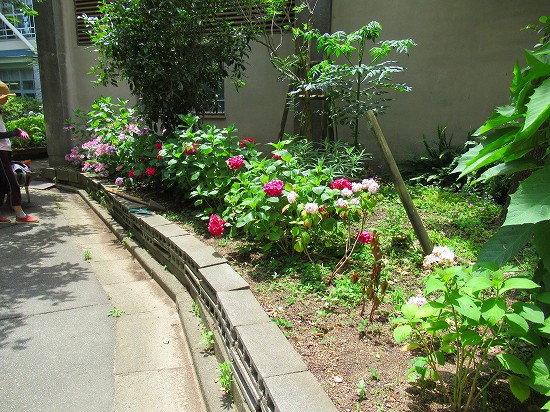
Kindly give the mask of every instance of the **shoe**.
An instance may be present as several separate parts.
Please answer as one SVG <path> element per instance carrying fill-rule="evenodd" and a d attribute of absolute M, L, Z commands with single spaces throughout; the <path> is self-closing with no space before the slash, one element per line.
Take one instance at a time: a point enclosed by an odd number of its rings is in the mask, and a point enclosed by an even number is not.
<path fill-rule="evenodd" d="M 0 216 L 0 223 L 11 223 L 11 220 L 7 218 Z"/>
<path fill-rule="evenodd" d="M 16 222 L 19 223 L 36 223 L 40 220 L 37 218 L 27 214 L 26 216 L 22 218 L 16 217 Z"/>

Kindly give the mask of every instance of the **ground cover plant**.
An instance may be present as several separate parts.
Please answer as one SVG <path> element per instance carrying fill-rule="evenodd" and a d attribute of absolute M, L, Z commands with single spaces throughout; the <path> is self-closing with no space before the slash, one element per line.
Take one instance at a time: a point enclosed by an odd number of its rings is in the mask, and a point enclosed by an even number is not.
<path fill-rule="evenodd" d="M 67 126 L 84 139 L 66 158 L 130 190 L 151 192 L 170 209 L 167 217 L 178 221 L 226 256 L 250 285 L 260 303 L 298 351 L 340 410 L 445 410 L 449 405 L 499 411 L 522 407 L 518 398 L 532 406 L 545 403 L 529 391 L 545 393 L 547 360 L 548 317 L 539 309 L 534 280 L 517 277 L 517 270 L 484 272 L 471 268 L 484 242 L 492 236 L 501 207 L 485 195 L 461 194 L 431 186 L 410 186 L 411 193 L 434 243 L 445 248 L 435 250 L 437 258 L 453 265 L 454 272 L 432 272 L 434 261 L 424 258 L 396 194 L 389 183 L 380 177 L 356 175 L 353 180 L 339 175 L 339 165 L 314 162 L 304 169 L 293 154 L 293 140 L 272 143 L 269 154 L 263 154 L 253 137 L 240 138 L 234 128 L 220 129 L 199 123 L 195 116 L 183 116 L 172 134 L 153 134 L 124 103 L 101 99 L 85 117 L 84 123 Z M 515 266 L 532 275 L 536 255 L 528 247 L 514 261 Z M 438 324 L 436 319 L 454 313 L 454 323 Z M 466 343 L 461 331 L 482 330 Z M 413 362 L 412 378 L 422 378 L 417 382 L 408 382 L 409 361 Z M 469 373 L 471 365 L 483 365 L 479 375 Z M 434 300 L 425 306 L 421 300 L 435 293 Z M 536 336 L 521 335 L 526 325 Z M 431 339 L 429 346 L 422 346 L 426 336 Z M 474 273 L 478 283 L 470 285 Z"/>

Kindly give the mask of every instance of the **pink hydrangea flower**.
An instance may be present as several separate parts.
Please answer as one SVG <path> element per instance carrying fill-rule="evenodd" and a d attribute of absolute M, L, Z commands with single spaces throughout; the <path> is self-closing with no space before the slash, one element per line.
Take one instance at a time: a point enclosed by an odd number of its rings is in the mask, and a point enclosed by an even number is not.
<path fill-rule="evenodd" d="M 407 302 L 407 304 L 415 304 L 419 306 L 420 307 L 427 303 L 427 299 L 423 296 L 412 296 Z"/>
<path fill-rule="evenodd" d="M 122 177 L 117 177 L 115 180 L 115 184 L 118 186 L 122 186 L 124 183 L 124 181 Z"/>
<path fill-rule="evenodd" d="M 347 188 L 343 188 L 341 191 L 341 196 L 344 198 L 348 198 L 352 196 L 353 196 L 353 191 Z"/>
<path fill-rule="evenodd" d="M 227 159 L 227 161 L 226 161 L 229 167 L 234 170 L 239 170 L 244 164 L 244 160 L 243 156 L 239 155 Z"/>
<path fill-rule="evenodd" d="M 350 181 L 344 178 L 340 178 L 335 180 L 330 184 L 330 188 L 333 189 L 337 189 L 341 190 L 345 188 L 349 189 L 350 190 L 352 189 L 352 185 Z"/>
<path fill-rule="evenodd" d="M 363 244 L 369 244 L 372 240 L 374 236 L 373 233 L 369 232 L 364 230 L 365 231 L 361 231 L 357 236 L 358 243 L 359 242 Z"/>
<path fill-rule="evenodd" d="M 282 193 L 284 186 L 284 182 L 278 179 L 275 179 L 271 181 L 264 184 L 263 190 L 267 195 L 271 197 L 280 196 Z"/>
<path fill-rule="evenodd" d="M 352 189 L 351 189 L 353 193 L 357 193 L 363 190 L 363 186 L 362 183 L 357 182 L 353 182 L 352 185 Z"/>
<path fill-rule="evenodd" d="M 222 218 L 215 214 L 213 214 L 210 216 L 208 228 L 207 230 L 213 235 L 217 237 L 222 235 L 224 232 L 224 230 L 226 222 Z"/>

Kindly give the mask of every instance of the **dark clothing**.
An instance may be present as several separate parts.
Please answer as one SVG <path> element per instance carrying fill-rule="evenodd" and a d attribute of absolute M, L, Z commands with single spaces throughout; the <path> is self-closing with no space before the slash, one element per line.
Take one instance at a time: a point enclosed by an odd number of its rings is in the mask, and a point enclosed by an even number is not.
<path fill-rule="evenodd" d="M 5 193 L 10 193 L 10 202 L 11 206 L 21 206 L 21 191 L 16 179 L 16 177 L 12 169 L 11 162 L 11 152 L 7 151 L 0 151 L 0 195 L 2 200 Z M 0 137 L 4 134 L 12 133 L 11 132 L 1 133 L 0 131 Z"/>

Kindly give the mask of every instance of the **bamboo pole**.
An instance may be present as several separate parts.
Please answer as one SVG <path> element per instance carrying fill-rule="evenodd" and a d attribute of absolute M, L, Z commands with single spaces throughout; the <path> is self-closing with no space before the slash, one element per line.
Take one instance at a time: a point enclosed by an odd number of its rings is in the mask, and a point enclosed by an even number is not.
<path fill-rule="evenodd" d="M 367 113 L 367 117 L 370 123 L 370 128 L 375 136 L 398 193 L 404 207 L 425 255 L 430 254 L 433 249 L 433 245 L 426 231 L 419 215 L 412 201 L 412 199 L 405 185 L 400 172 L 373 111 L 369 110 Z"/>

